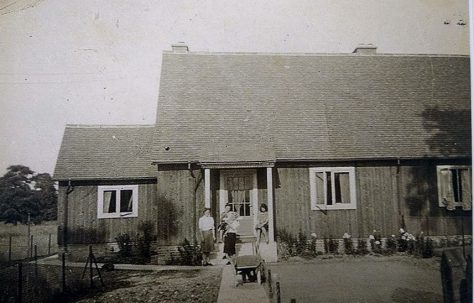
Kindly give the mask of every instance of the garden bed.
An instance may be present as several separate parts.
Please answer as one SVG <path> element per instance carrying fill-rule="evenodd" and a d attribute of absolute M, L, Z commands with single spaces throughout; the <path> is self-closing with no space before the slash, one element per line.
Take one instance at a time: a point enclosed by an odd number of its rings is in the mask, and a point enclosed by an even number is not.
<path fill-rule="evenodd" d="M 74 302 L 86 303 L 99 302 L 165 302 L 217 302 L 222 270 L 217 268 L 197 268 L 196 270 L 178 271 L 150 271 L 146 272 L 140 271 L 113 271 L 115 278 L 107 285 L 105 290 L 100 292 L 95 293 Z"/>

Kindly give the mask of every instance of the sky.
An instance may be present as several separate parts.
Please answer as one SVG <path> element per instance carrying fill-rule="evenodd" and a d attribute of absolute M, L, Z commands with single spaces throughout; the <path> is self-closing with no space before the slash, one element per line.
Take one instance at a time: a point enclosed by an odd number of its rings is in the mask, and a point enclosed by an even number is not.
<path fill-rule="evenodd" d="M 468 1 L 448 0 L 264 0 L 260 1 L 250 0 L 228 1 L 216 0 L 168 1 L 136 0 L 132 1 L 52 0 L 0 0 L 0 174 L 4 173 L 9 165 L 22 164 L 37 172 L 53 173 L 56 160 L 66 124 L 154 124 L 157 109 L 162 50 L 171 50 L 171 43 L 186 42 L 191 51 L 230 52 L 338 53 L 350 53 L 359 44 L 375 44 L 379 53 L 469 54 L 469 24 Z"/>

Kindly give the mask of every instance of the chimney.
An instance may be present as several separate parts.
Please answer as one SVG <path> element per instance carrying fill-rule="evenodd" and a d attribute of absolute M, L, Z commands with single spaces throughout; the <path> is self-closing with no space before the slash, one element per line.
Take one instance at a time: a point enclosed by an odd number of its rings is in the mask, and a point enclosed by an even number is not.
<path fill-rule="evenodd" d="M 374 55 L 378 52 L 376 52 L 377 48 L 375 45 L 371 44 L 359 44 L 355 49 L 353 52 L 354 53 L 364 55 Z"/>
<path fill-rule="evenodd" d="M 172 44 L 172 51 L 175 53 L 188 53 L 189 49 L 185 42 L 179 42 L 175 44 Z"/>

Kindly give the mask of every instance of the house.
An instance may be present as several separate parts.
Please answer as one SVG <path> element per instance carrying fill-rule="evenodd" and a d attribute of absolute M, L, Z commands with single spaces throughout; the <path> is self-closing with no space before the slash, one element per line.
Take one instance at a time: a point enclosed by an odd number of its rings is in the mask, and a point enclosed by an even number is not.
<path fill-rule="evenodd" d="M 401 226 L 413 233 L 423 232 L 431 236 L 452 236 L 471 233 L 471 150 L 470 63 L 468 56 L 438 55 L 380 54 L 372 45 L 361 45 L 351 54 L 300 54 L 191 52 L 185 44 L 172 45 L 172 51 L 163 51 L 163 57 L 156 125 L 136 126 L 66 126 L 54 176 L 59 182 L 59 214 L 61 245 L 81 245 L 89 243 L 110 243 L 119 232 L 135 233 L 139 222 L 151 221 L 155 225 L 158 248 L 173 247 L 184 239 L 195 239 L 197 222 L 204 207 L 210 207 L 214 218 L 218 218 L 226 203 L 231 203 L 241 216 L 241 237 L 253 236 L 257 207 L 264 202 L 269 207 L 270 260 L 276 253 L 275 236 L 278 231 L 315 233 L 320 237 L 340 238 L 346 232 L 356 237 L 367 237 L 375 229 L 385 236 L 396 233 Z"/>

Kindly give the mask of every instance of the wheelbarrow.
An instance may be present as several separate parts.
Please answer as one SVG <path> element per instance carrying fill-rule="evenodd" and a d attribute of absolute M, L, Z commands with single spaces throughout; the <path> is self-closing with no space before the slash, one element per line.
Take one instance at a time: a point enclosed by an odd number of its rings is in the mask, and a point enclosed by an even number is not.
<path fill-rule="evenodd" d="M 264 274 L 265 263 L 263 259 L 258 255 L 243 255 L 231 259 L 231 263 L 234 269 L 234 284 L 237 288 L 238 284 L 238 275 L 242 275 L 242 282 L 256 282 L 261 285 L 262 281 L 262 278 Z"/>

